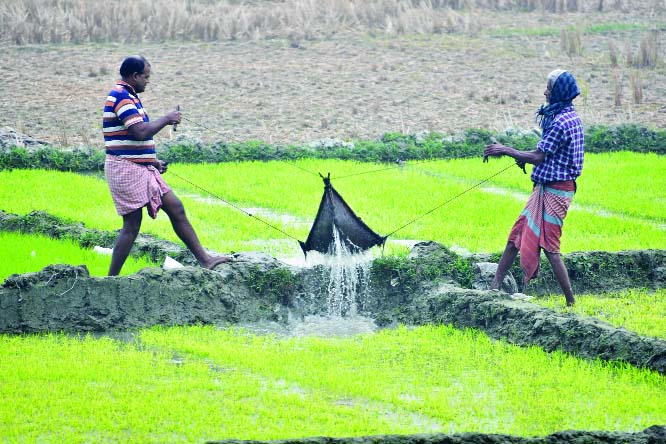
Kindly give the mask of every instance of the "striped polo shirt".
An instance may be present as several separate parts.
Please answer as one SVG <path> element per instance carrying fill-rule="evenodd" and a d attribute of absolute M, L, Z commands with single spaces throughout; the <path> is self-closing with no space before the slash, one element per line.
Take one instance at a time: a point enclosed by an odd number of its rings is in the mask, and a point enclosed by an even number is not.
<path fill-rule="evenodd" d="M 140 122 L 149 122 L 149 118 L 132 86 L 121 80 L 115 86 L 110 92 L 105 102 L 103 114 L 103 132 L 106 150 L 106 154 L 114 155 L 138 163 L 146 163 L 154 161 L 156 157 L 155 143 L 152 137 L 144 141 L 137 140 L 129 133 L 128 128 L 133 125 Z"/>

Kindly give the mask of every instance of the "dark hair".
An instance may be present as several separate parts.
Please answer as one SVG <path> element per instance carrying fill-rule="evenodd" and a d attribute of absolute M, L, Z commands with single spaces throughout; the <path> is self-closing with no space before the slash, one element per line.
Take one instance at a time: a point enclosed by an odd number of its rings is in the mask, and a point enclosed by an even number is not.
<path fill-rule="evenodd" d="M 120 74 L 122 78 L 126 78 L 130 76 L 135 73 L 141 74 L 144 70 L 146 65 L 150 66 L 149 62 L 142 56 L 128 56 L 122 63 L 120 69 Z"/>

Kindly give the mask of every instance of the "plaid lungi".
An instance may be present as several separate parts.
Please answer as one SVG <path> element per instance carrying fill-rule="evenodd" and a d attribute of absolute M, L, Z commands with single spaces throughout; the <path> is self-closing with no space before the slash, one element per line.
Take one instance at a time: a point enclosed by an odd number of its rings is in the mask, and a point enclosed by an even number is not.
<path fill-rule="evenodd" d="M 545 184 L 537 183 L 534 188 L 524 209 L 512 229 L 508 240 L 513 243 L 520 252 L 520 265 L 524 272 L 526 285 L 533 278 L 537 276 L 540 262 L 540 249 L 553 253 L 559 253 L 563 222 L 575 192 L 575 182 L 571 180 Z"/>
<path fill-rule="evenodd" d="M 105 163 L 105 176 L 118 214 L 122 216 L 146 206 L 150 217 L 155 218 L 162 204 L 162 196 L 172 190 L 165 182 L 157 169 L 151 165 L 144 165 L 135 163 L 117 156 L 107 155 Z"/>

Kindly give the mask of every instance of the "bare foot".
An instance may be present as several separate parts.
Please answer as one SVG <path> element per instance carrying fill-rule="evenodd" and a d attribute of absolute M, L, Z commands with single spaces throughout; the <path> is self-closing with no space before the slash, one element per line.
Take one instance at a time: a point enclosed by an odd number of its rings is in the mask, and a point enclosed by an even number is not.
<path fill-rule="evenodd" d="M 202 264 L 202 267 L 212 270 L 213 269 L 217 266 L 223 263 L 226 263 L 232 261 L 232 258 L 229 256 L 210 256 L 209 260 L 206 263 Z"/>

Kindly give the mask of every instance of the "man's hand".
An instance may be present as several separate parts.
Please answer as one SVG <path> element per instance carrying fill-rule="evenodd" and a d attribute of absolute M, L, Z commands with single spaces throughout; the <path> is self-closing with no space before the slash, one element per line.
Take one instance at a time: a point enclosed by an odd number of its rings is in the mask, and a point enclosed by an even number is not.
<path fill-rule="evenodd" d="M 506 147 L 500 143 L 494 142 L 486 147 L 483 154 L 483 163 L 488 162 L 488 157 L 499 157 L 506 154 Z"/>
<path fill-rule="evenodd" d="M 177 123 L 174 123 L 172 126 L 172 129 L 175 133 L 177 130 Z M 180 111 L 180 105 L 177 105 L 176 107 L 176 111 Z"/>
<path fill-rule="evenodd" d="M 178 124 L 181 122 L 181 113 L 179 110 L 175 110 L 163 116 L 167 119 L 167 124 L 171 125 Z"/>
<path fill-rule="evenodd" d="M 527 174 L 525 166 L 525 162 L 517 161 L 516 160 L 516 165 L 520 168 L 521 168 L 524 174 Z"/>
<path fill-rule="evenodd" d="M 155 121 L 145 122 L 139 122 L 128 127 L 128 133 L 137 140 L 142 141 L 150 139 L 163 128 L 168 125 L 179 124 L 181 121 L 181 111 L 176 110 L 166 114 Z"/>
<path fill-rule="evenodd" d="M 161 174 L 164 174 L 167 170 L 168 161 L 156 160 L 155 164 L 154 165 Z"/>

